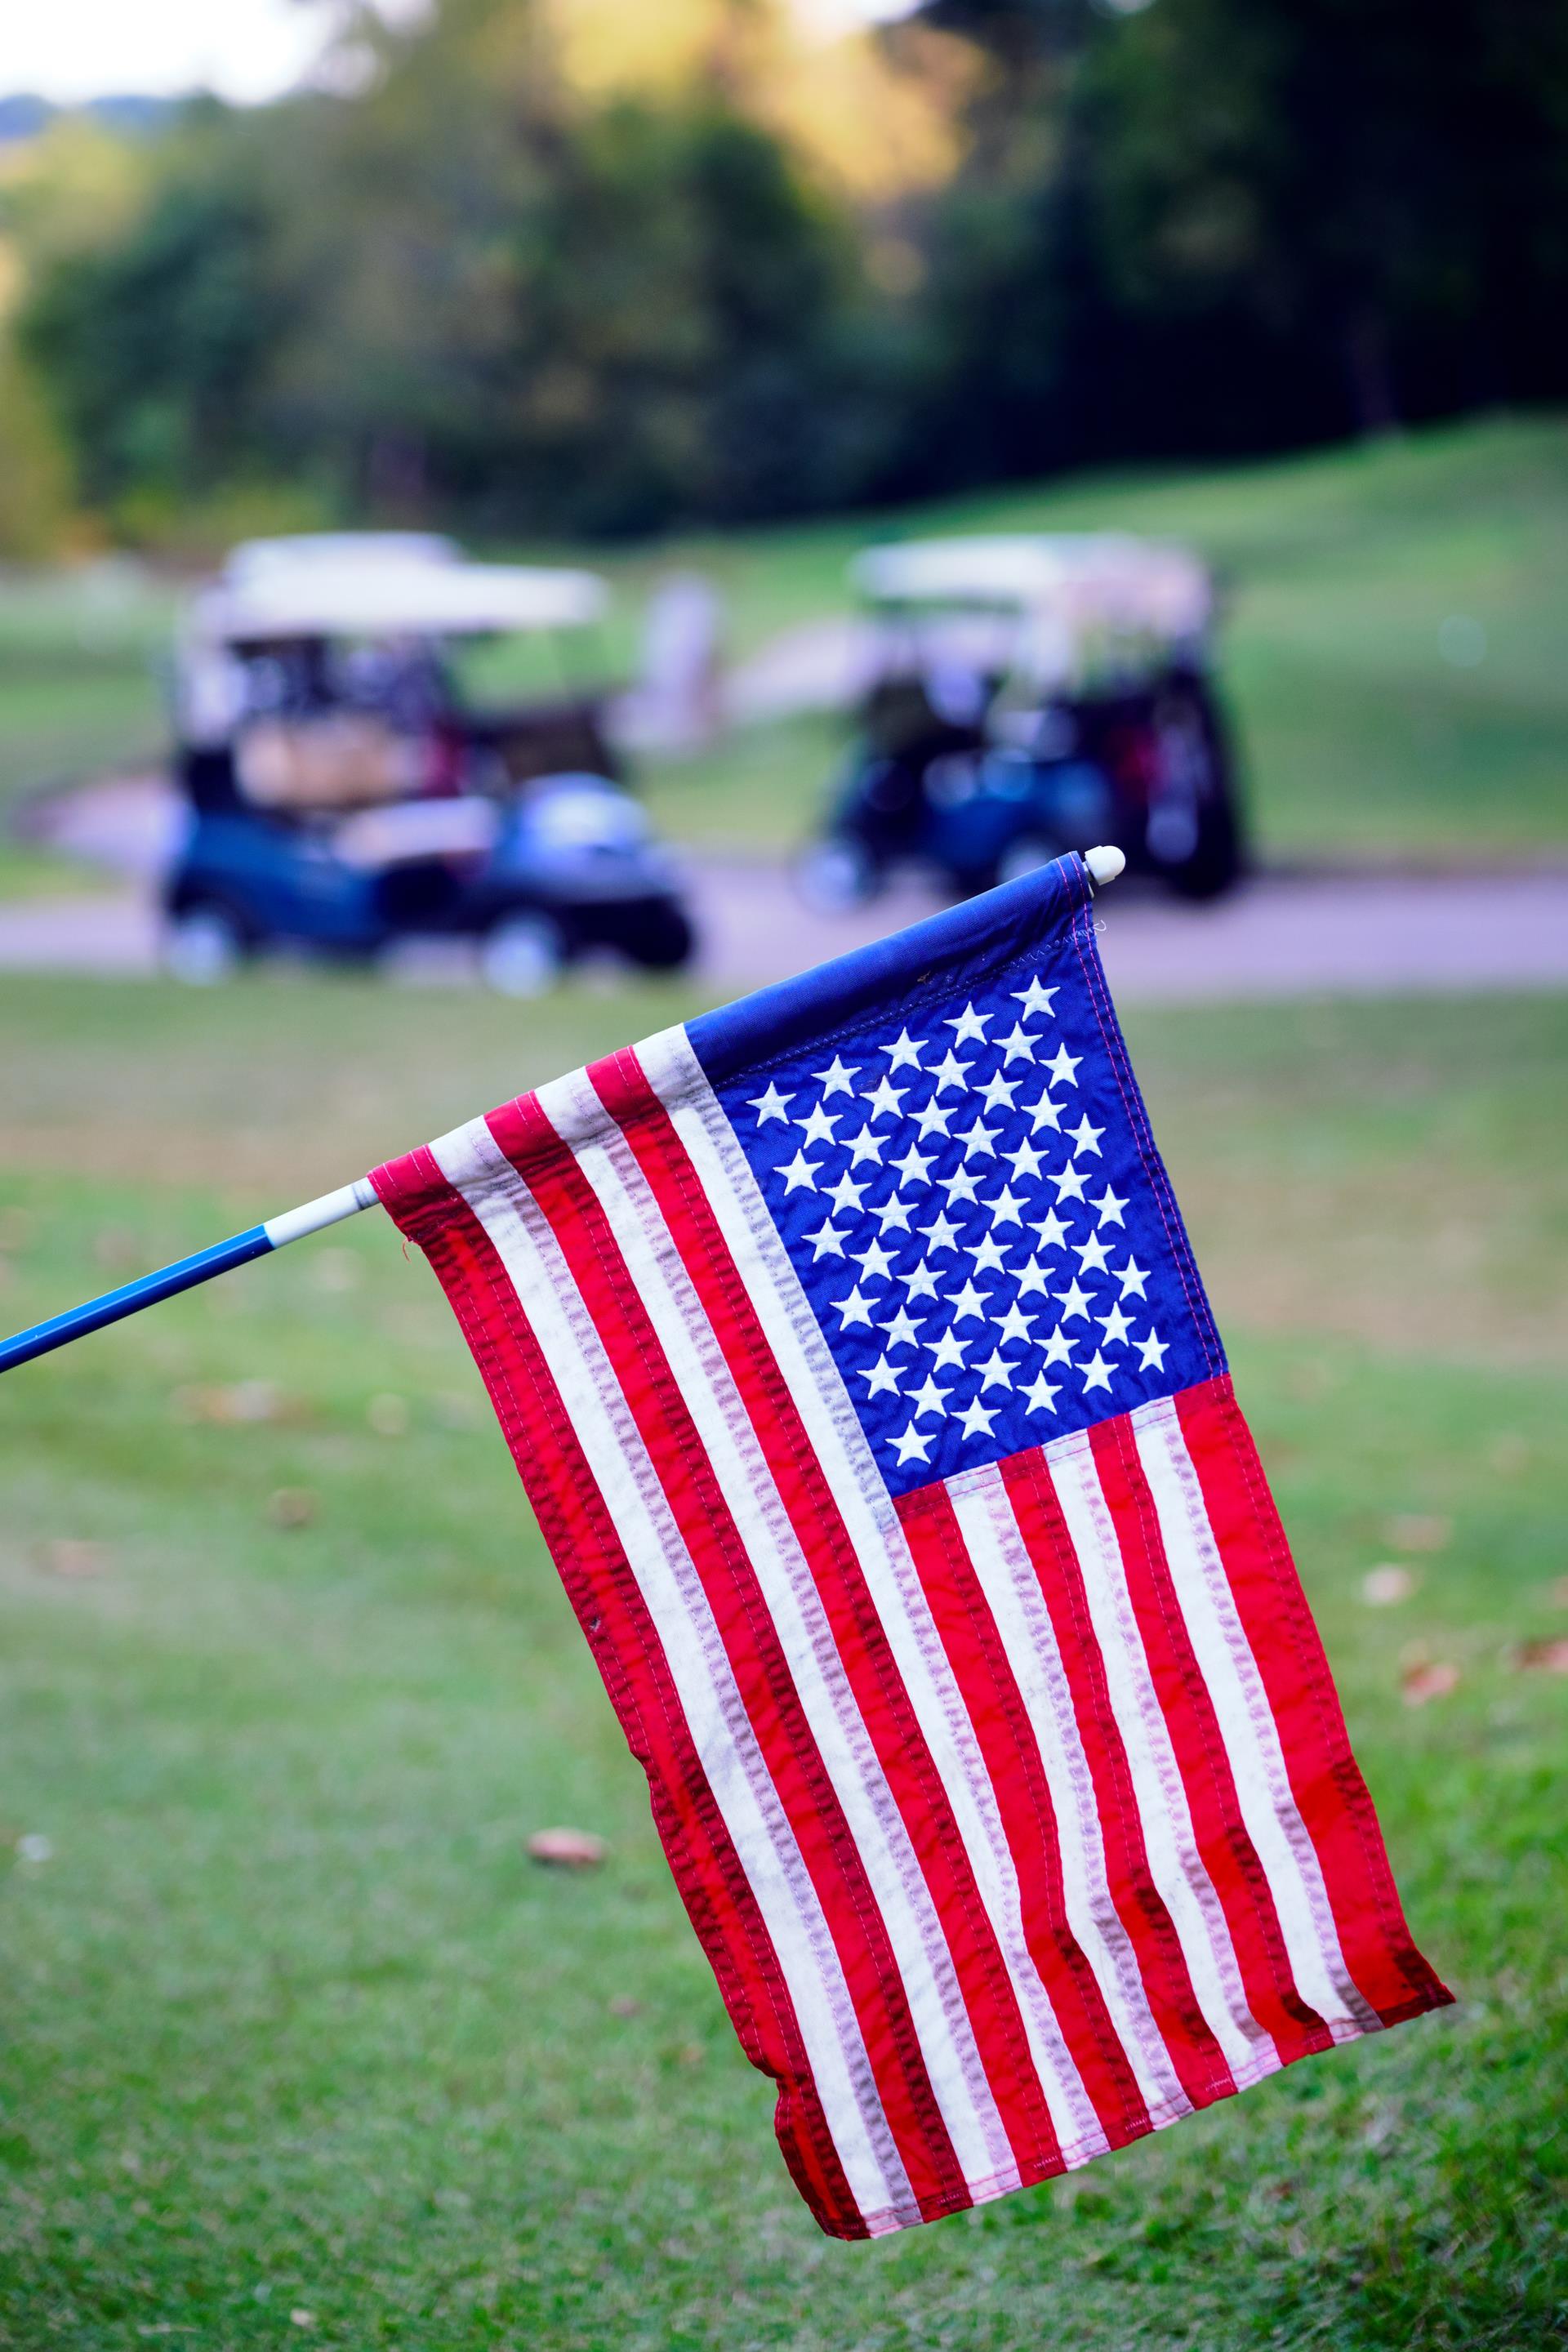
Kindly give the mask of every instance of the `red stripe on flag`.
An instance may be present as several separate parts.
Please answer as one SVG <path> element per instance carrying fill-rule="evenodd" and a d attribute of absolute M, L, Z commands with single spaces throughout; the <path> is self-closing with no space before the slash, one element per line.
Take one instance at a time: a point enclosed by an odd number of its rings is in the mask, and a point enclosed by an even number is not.
<path fill-rule="evenodd" d="M 1184 2094 L 1196 2106 L 1230 2095 L 1236 2088 L 1226 2061 L 1199 2007 L 1177 1932 L 1151 1871 L 1133 1782 L 1113 1708 L 1078 1559 L 1042 1451 L 1034 1448 L 998 1465 L 1051 1619 L 1072 1696 L 1081 1742 L 1092 1773 L 1113 1902 L 1136 1955 L 1152 2011 Z"/>
<path fill-rule="evenodd" d="M 1127 1415 L 1119 1415 L 1092 1430 L 1091 1442 L 1102 1492 L 1110 1510 L 1139 1631 L 1178 1764 L 1203 1864 L 1222 1903 L 1251 2013 L 1277 2041 L 1282 2063 L 1333 2045 L 1328 2026 L 1296 1989 L 1268 1878 L 1243 1821 L 1228 1757 L 1214 1705 L 1193 1648 L 1164 1549 L 1155 1507 Z"/>
<path fill-rule="evenodd" d="M 779 2084 L 774 2122 L 782 2153 L 801 2193 L 824 2229 L 843 2238 L 869 2234 L 840 2163 L 820 2100 L 783 1969 L 698 1755 L 657 1633 L 571 1422 L 508 1276 L 480 1223 L 424 1150 L 375 1171 L 376 1192 L 402 1231 L 427 1254 L 474 1355 L 549 1547 L 633 1753 L 647 1776 L 653 1818 L 677 1884 L 750 2063 Z"/>
<path fill-rule="evenodd" d="M 986 2076 L 1017 2162 L 1034 2179 L 1061 2168 L 1059 2146 L 1018 2011 L 1016 1998 L 942 1782 L 833 1495 L 692 1162 L 666 1109 L 629 1049 L 593 1066 L 588 1076 L 626 1135 L 696 1290 L 764 1454 L 822 1602 L 859 1712 L 910 1834 L 948 1944 Z"/>
<path fill-rule="evenodd" d="M 1223 1565 L 1279 1733 L 1293 1795 L 1319 1856 L 1345 1964 L 1364 1998 L 1387 2025 L 1453 1999 L 1413 1944 L 1398 1899 L 1372 1801 L 1351 1749 L 1338 1697 L 1262 1468 L 1227 1375 L 1182 1391 L 1174 1400 Z"/>
<path fill-rule="evenodd" d="M 707 1598 L 757 1741 L 829 1924 L 889 2126 L 921 2213 L 945 2211 L 971 2201 L 927 2069 L 900 1973 L 858 1849 L 798 1696 L 774 1622 L 663 1349 L 599 1202 L 572 1152 L 531 1097 L 489 1116 L 490 1132 L 525 1180 L 564 1257 L 640 1433 Z"/>
<path fill-rule="evenodd" d="M 1109 2140 L 1118 2147 L 1154 2128 L 1093 1970 L 1070 1926 L 1065 1897 L 1056 1811 L 1033 1729 L 943 1483 L 903 1495 L 897 1507 L 924 1591 L 979 1738 L 1018 1874 L 1026 1939 L 1072 2056 Z"/>

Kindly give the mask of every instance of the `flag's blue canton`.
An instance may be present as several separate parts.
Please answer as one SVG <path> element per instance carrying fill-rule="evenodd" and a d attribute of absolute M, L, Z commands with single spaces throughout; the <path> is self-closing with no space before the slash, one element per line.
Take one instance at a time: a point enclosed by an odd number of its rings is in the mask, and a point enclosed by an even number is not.
<path fill-rule="evenodd" d="M 1194 1314 L 1195 1277 L 1167 1197 L 1168 1226 L 1071 949 L 965 996 L 889 1017 L 752 1071 L 719 1089 L 891 1491 L 899 1493 L 1004 1457 L 1206 1379 L 1220 1366 L 1206 1354 Z"/>

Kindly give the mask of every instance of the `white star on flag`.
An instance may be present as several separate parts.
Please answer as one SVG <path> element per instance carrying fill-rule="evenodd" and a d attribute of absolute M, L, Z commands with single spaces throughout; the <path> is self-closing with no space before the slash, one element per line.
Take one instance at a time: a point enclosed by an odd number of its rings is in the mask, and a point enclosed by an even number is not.
<path fill-rule="evenodd" d="M 873 1089 L 862 1090 L 862 1098 L 867 1102 L 868 1120 L 897 1116 L 909 1088 L 894 1088 L 889 1076 L 883 1076 Z"/>
<path fill-rule="evenodd" d="M 927 1041 L 911 1039 L 906 1027 L 896 1041 L 879 1049 L 889 1056 L 889 1072 L 902 1066 L 921 1067 L 920 1055 Z"/>
<path fill-rule="evenodd" d="M 1060 992 L 1058 986 L 1044 987 L 1037 976 L 1030 979 L 1025 991 L 1011 991 L 1014 1000 L 1022 1005 L 1025 1020 L 1036 1013 L 1050 1015 L 1056 995 Z"/>
<path fill-rule="evenodd" d="M 990 1016 L 979 1015 L 971 1002 L 961 1014 L 947 1019 L 944 1024 L 955 1031 L 953 1043 L 956 1047 L 972 1039 L 983 1043 Z"/>
<path fill-rule="evenodd" d="M 939 1093 L 950 1087 L 961 1092 L 968 1089 L 970 1065 L 958 1060 L 951 1048 L 931 1073 Z"/>
<path fill-rule="evenodd" d="M 842 1115 L 827 1113 L 819 1103 L 813 1107 L 805 1117 L 796 1118 L 793 1123 L 802 1130 L 803 1148 L 817 1142 L 831 1143 L 835 1140 L 835 1131 Z"/>

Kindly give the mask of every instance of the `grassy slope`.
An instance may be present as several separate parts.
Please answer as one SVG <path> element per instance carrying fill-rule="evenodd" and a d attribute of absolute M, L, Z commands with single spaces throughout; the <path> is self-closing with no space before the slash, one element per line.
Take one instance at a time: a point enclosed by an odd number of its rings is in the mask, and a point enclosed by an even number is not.
<path fill-rule="evenodd" d="M 1190 536 L 1219 564 L 1233 592 L 1225 667 L 1245 747 L 1261 839 L 1269 852 L 1455 856 L 1469 845 L 1505 855 L 1568 845 L 1568 672 L 1562 616 L 1568 595 L 1568 426 L 1551 420 L 1479 425 L 1222 472 L 1080 478 L 903 513 L 691 541 L 610 562 L 624 593 L 615 642 L 628 659 L 636 639 L 629 617 L 649 580 L 668 562 L 695 562 L 725 587 L 736 649 L 752 650 L 777 629 L 843 605 L 845 562 L 868 537 L 930 530 L 1123 528 Z M 163 728 L 153 664 L 165 639 L 171 601 L 163 591 L 12 581 L 0 584 L 0 808 L 39 782 L 148 755 Z M 812 719 L 759 730 L 698 761 L 658 764 L 649 781 L 659 821 L 682 837 L 785 846 L 808 828 L 843 746 L 840 722 Z M 1483 625 L 1485 659 L 1459 669 L 1441 657 L 1438 630 L 1454 614 Z M 6 844 L 0 829 L 0 891 L 57 881 L 59 870 Z"/>
<path fill-rule="evenodd" d="M 1564 1200 L 1563 1006 L 1502 1002 L 1140 1015 L 1132 1041 L 1335 1666 L 1418 1937 L 1463 1998 L 1458 2011 L 1331 2055 L 1066 2181 L 872 2249 L 816 2237 L 770 2145 L 768 2089 L 741 2060 L 655 1847 L 641 1790 L 432 1281 L 375 1219 L 213 1286 L 5 1383 L 1 1830 L 47 1833 L 55 1855 L 0 1873 L 7 1983 L 0 2144 L 0 2344 L 121 2352 L 158 2336 L 206 2347 L 1534 2347 L 1568 2317 L 1561 2148 L 1550 2133 L 1564 2095 L 1561 1776 L 1568 1759 L 1563 1683 L 1510 1669 L 1511 1644 L 1562 1629 Z M 411 995 L 278 979 L 217 999 L 37 981 L 0 995 L 5 1319 L 23 1321 L 118 1268 L 186 1248 L 682 1008 L 678 996 L 567 997 L 545 1011 Z M 1358 1584 L 1411 1511 L 1453 1520 L 1403 1609 L 1367 1611 Z M 244 1374 L 279 1383 L 286 1417 L 236 1428 L 179 1419 L 174 1391 Z M 611 1865 L 582 1881 L 531 1870 L 521 1836 L 560 1819 L 608 1833 Z M 1456 1695 L 1416 1713 L 1398 1702 L 1400 1663 L 1420 1649 L 1463 1669 Z M 60 1537 L 103 1543 L 101 1574 L 61 1577 L 46 1551 Z M 275 1527 L 268 1499 L 284 1486 L 315 1497 L 310 1525 Z M 378 1393 L 407 1402 L 406 1437 L 376 1435 L 368 1411 Z"/>
<path fill-rule="evenodd" d="M 877 519 L 693 544 L 679 551 L 726 583 L 741 645 L 845 602 L 844 563 L 868 537 L 932 530 L 1121 529 L 1191 538 L 1219 567 L 1231 598 L 1223 658 L 1262 843 L 1273 855 L 1514 853 L 1568 845 L 1568 430 L 1552 421 L 1469 426 L 1220 473 L 1080 478 Z M 772 730 L 737 777 L 710 758 L 706 824 L 719 836 L 788 841 L 807 823 L 835 754 L 829 729 L 808 746 Z M 1452 615 L 1481 624 L 1486 655 L 1474 667 L 1455 667 L 1439 651 L 1439 628 Z M 692 823 L 692 779 L 678 771 L 671 815 Z"/>

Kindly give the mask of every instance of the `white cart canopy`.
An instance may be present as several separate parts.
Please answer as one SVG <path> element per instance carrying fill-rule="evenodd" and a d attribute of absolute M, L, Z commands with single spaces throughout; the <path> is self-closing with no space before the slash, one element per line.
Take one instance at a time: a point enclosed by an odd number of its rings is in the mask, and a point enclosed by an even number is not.
<path fill-rule="evenodd" d="M 240 644 L 304 637 L 447 636 L 571 627 L 596 621 L 607 606 L 608 590 L 601 576 L 585 571 L 468 562 L 453 542 L 430 533 L 331 534 L 248 542 L 234 551 L 217 581 L 195 598 L 191 616 L 195 634 L 213 642 Z"/>
<path fill-rule="evenodd" d="M 850 565 L 850 580 L 860 593 L 879 604 L 979 608 L 1049 616 L 1073 634 L 1102 630 L 1179 640 L 1202 636 L 1213 614 L 1213 585 L 1207 570 L 1191 550 L 1120 533 L 1046 535 L 1001 534 L 895 543 L 866 550 Z"/>

